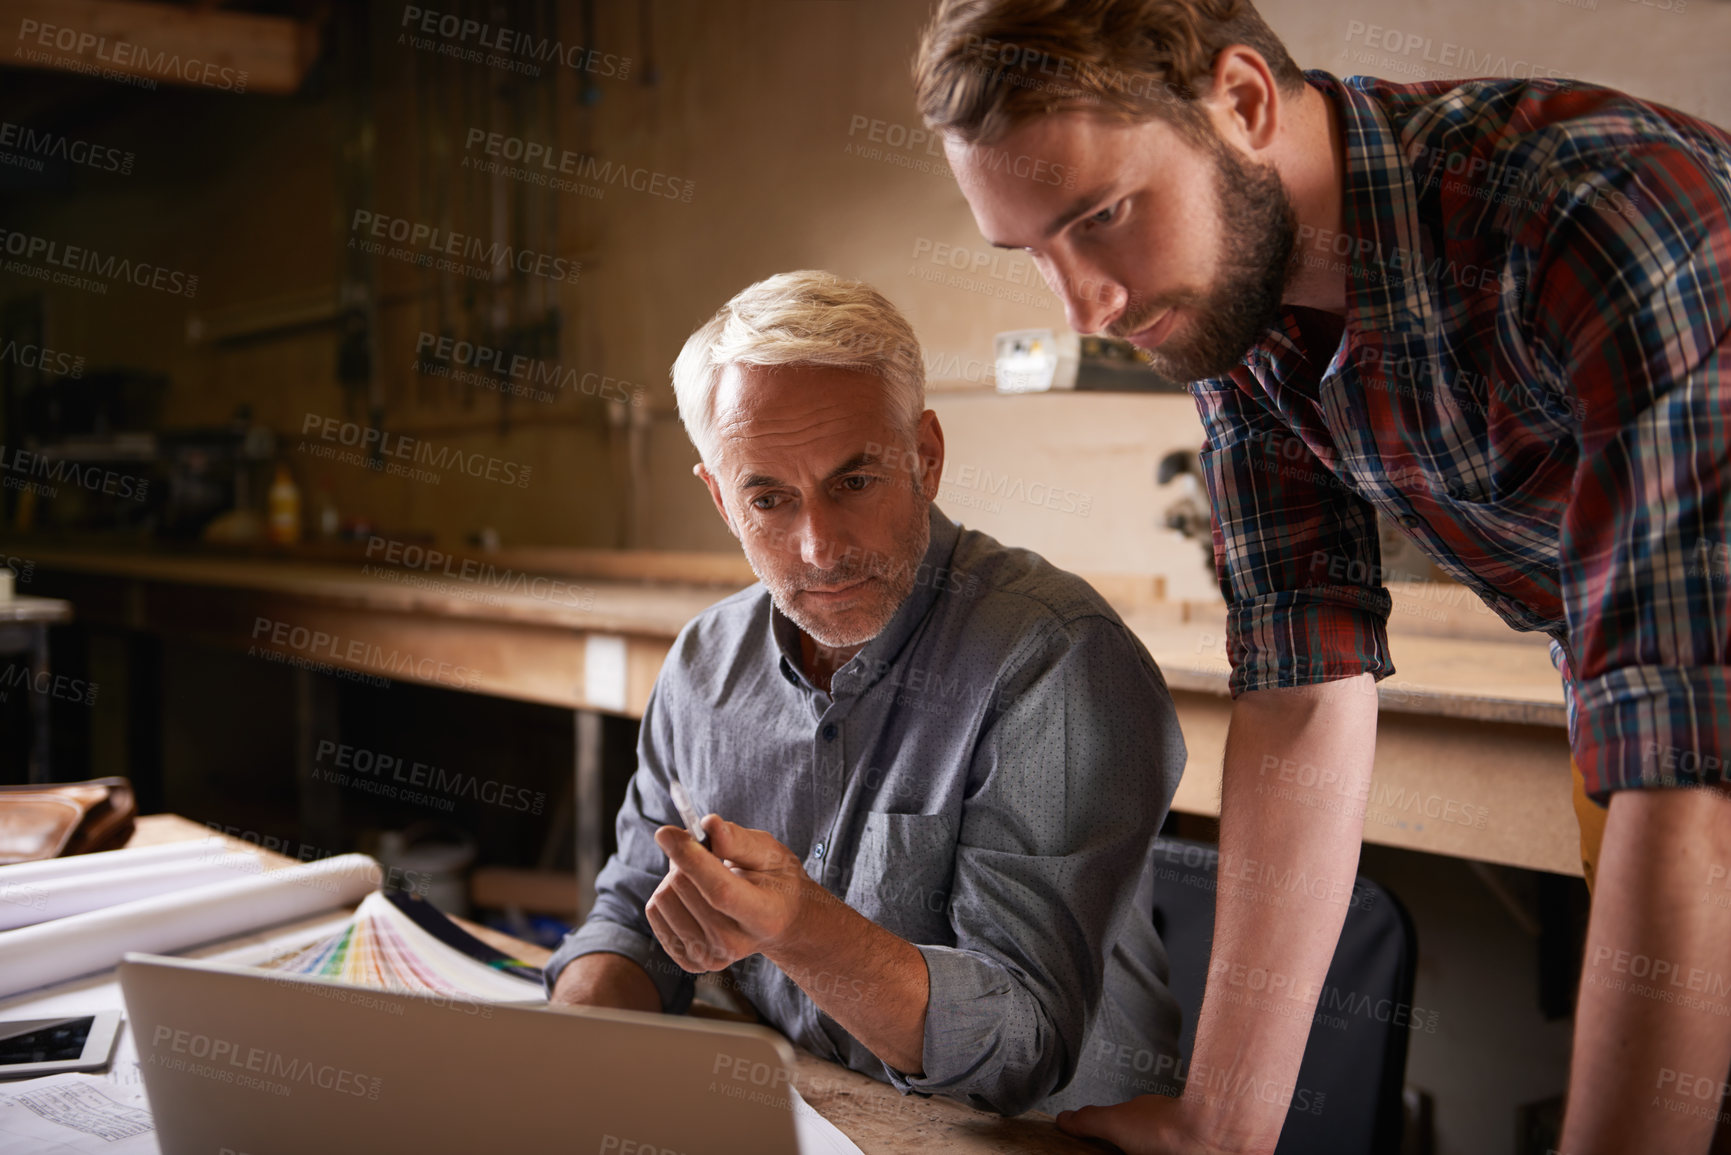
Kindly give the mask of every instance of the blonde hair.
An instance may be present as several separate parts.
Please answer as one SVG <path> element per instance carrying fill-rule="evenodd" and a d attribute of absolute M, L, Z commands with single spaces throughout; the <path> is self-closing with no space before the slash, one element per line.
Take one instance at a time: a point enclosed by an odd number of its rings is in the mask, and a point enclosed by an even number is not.
<path fill-rule="evenodd" d="M 869 285 L 817 270 L 803 270 L 775 275 L 743 289 L 687 339 L 671 370 L 680 420 L 703 461 L 710 464 L 717 448 L 714 429 L 713 396 L 723 370 L 730 365 L 780 366 L 805 365 L 850 369 L 875 374 L 883 381 L 890 407 L 911 434 L 925 409 L 924 367 L 917 338 L 905 317 L 887 298 Z"/>

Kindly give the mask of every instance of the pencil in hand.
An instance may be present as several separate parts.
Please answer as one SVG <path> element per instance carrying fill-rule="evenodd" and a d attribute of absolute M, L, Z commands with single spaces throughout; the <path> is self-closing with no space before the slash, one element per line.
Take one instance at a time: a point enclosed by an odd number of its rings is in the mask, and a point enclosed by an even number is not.
<path fill-rule="evenodd" d="M 689 794 L 677 778 L 670 778 L 670 794 L 684 824 L 693 839 L 701 846 L 708 850 L 708 839 L 700 823 L 701 816 L 692 801 Z"/>

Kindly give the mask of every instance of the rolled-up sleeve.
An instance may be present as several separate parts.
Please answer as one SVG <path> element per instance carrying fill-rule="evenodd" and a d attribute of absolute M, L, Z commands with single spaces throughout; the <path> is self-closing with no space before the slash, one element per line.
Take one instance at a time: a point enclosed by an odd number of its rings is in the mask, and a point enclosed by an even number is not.
<path fill-rule="evenodd" d="M 1528 221 L 1523 239 L 1532 279 L 1525 318 L 1541 363 L 1572 394 L 1580 424 L 1577 471 L 1560 534 L 1560 583 L 1568 623 L 1576 708 L 1574 753 L 1591 796 L 1602 803 L 1616 790 L 1723 782 L 1731 747 L 1731 461 L 1731 182 L 1722 168 L 1706 169 L 1693 151 L 1657 142 L 1605 157 L 1559 158 L 1550 178 L 1562 193 Z"/>
<path fill-rule="evenodd" d="M 1379 680 L 1394 672 L 1385 631 L 1391 602 L 1382 582 L 1374 508 L 1332 474 L 1309 447 L 1281 419 L 1229 377 L 1196 382 L 1191 386 L 1208 440 L 1200 456 L 1211 498 L 1216 568 L 1228 607 L 1227 636 L 1231 693 L 1325 682 L 1370 672 Z"/>
<path fill-rule="evenodd" d="M 544 968 L 544 980 L 549 994 L 566 964 L 588 953 L 609 952 L 627 957 L 643 967 L 659 991 L 664 1011 L 679 1014 L 688 1008 L 694 992 L 694 979 L 671 959 L 654 936 L 645 914 L 646 904 L 667 871 L 667 859 L 654 840 L 654 832 L 662 825 L 680 823 L 667 786 L 666 753 L 670 748 L 664 683 L 658 683 L 648 702 L 639 734 L 638 763 L 616 822 L 617 849 L 598 876 L 596 902 L 582 926 L 567 936 Z"/>
<path fill-rule="evenodd" d="M 1031 637 L 994 694 L 971 763 L 955 856 L 949 913 L 954 944 L 919 946 L 930 980 L 920 1077 L 885 1068 L 887 1079 L 904 1090 L 947 1094 L 1007 1115 L 1027 1110 L 1067 1083 L 1077 1067 L 1091 1010 L 1100 1002 L 1113 919 L 1123 916 L 1184 764 L 1184 745 L 1165 683 L 1141 644 L 1118 622 L 1088 616 Z"/>

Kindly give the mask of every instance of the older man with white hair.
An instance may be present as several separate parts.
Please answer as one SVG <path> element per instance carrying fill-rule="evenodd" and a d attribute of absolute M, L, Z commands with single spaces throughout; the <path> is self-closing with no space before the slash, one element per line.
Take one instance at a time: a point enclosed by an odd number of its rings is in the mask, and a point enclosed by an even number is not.
<path fill-rule="evenodd" d="M 682 420 L 702 459 L 695 470 L 761 581 L 701 613 L 677 638 L 643 716 L 636 771 L 617 821 L 618 850 L 598 878 L 595 909 L 546 966 L 554 1001 L 680 1013 L 692 1000 L 693 974 L 721 970 L 767 1022 L 812 1052 L 913 1092 L 947 1094 L 1005 1114 L 1127 1099 L 1160 1087 L 1149 1072 L 1175 1070 L 1180 1019 L 1152 918 L 1151 847 L 1185 763 L 1185 751 L 1165 683 L 1148 653 L 1091 586 L 1035 556 L 954 524 L 933 506 L 944 462 L 944 433 L 924 401 L 922 357 L 908 321 L 873 288 L 810 270 L 774 276 L 741 292 L 689 338 L 672 371 Z M 706 812 L 704 846 L 680 827 L 670 791 L 677 780 Z"/>

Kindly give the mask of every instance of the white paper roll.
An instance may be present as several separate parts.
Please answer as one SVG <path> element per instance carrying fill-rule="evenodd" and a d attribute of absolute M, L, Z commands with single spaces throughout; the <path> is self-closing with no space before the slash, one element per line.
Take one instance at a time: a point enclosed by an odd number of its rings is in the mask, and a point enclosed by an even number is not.
<path fill-rule="evenodd" d="M 178 891 L 0 933 L 0 997 L 115 967 L 127 951 L 169 953 L 357 902 L 380 884 L 380 865 L 366 855 L 349 854 Z"/>
<path fill-rule="evenodd" d="M 209 848 L 203 857 L 31 882 L 10 882 L 0 879 L 0 932 L 131 902 L 144 898 L 258 873 L 262 869 L 257 856 Z"/>
<path fill-rule="evenodd" d="M 206 857 L 227 850 L 227 845 L 213 835 L 209 838 L 167 843 L 160 845 L 54 858 L 0 866 L 0 885 L 44 882 L 48 880 Z"/>

